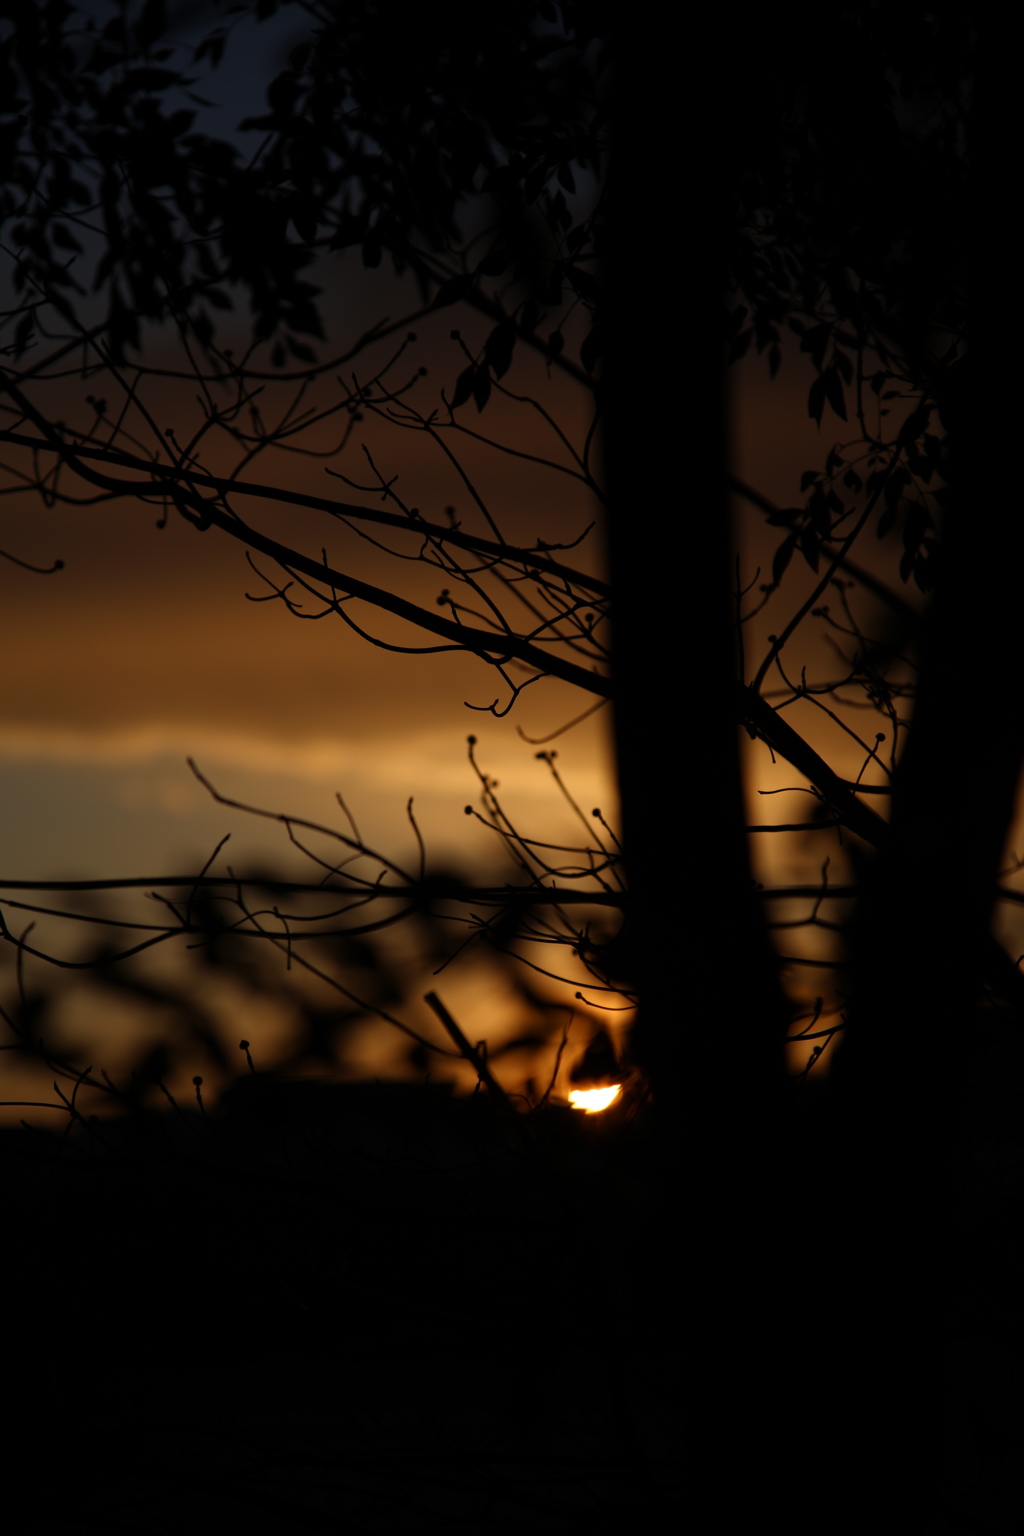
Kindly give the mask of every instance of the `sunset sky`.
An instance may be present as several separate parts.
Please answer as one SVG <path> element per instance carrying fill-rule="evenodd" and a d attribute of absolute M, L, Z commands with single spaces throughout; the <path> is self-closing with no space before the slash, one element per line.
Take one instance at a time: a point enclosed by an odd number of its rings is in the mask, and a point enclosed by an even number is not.
<path fill-rule="evenodd" d="M 0 768 L 7 872 L 25 879 L 189 873 L 199 869 L 226 831 L 232 836 L 218 867 L 289 856 L 283 829 L 214 804 L 185 765 L 190 755 L 221 792 L 256 806 L 338 824 L 334 790 L 341 791 L 368 842 L 399 858 L 415 849 L 404 809 L 410 794 L 431 856 L 473 869 L 494 858 L 486 832 L 462 813 L 477 788 L 465 751 L 468 731 L 479 736 L 478 757 L 530 835 L 575 839 L 572 822 L 531 742 L 560 727 L 592 701 L 551 680 L 526 693 L 506 720 L 467 709 L 465 701 L 487 704 L 497 691 L 488 670 L 474 658 L 395 655 L 362 643 L 334 617 L 304 624 L 275 603 L 249 603 L 244 594 L 262 589 L 239 548 L 215 530 L 200 535 L 175 516 L 158 532 L 154 509 L 126 500 L 111 510 L 51 511 L 22 496 L 3 502 L 4 546 L 43 565 L 59 555 L 66 569 L 45 579 L 6 564 L 0 572 L 9 631 L 17 636 L 17 665 L 8 669 L 3 687 Z M 778 379 L 769 381 L 765 360 L 751 355 L 731 371 L 736 474 L 782 506 L 798 503 L 801 471 L 823 460 L 823 434 L 805 413 L 809 367 L 794 349 Z M 558 471 L 535 469 L 494 453 L 478 455 L 479 484 L 510 539 L 575 538 L 596 514 L 588 494 Z M 367 430 L 375 458 L 429 517 L 466 491 L 413 433 L 375 431 Z M 554 742 L 563 776 L 582 803 L 615 813 L 609 712 L 604 710 Z M 755 864 L 764 882 L 817 878 L 825 837 L 755 838 Z M 791 786 L 794 772 L 750 743 L 751 821 L 806 819 L 807 795 L 758 797 L 755 789 Z M 411 360 L 426 359 L 424 390 L 450 384 L 460 364 L 448 313 L 420 329 Z M 736 505 L 744 583 L 767 573 L 778 536 L 755 511 Z M 307 549 L 340 536 L 311 515 L 250 504 L 252 520 Z M 784 594 L 749 628 L 749 657 L 797 603 L 812 577 L 794 565 Z M 586 431 L 580 390 L 546 383 L 543 366 L 524 357 L 521 374 L 554 393 L 567 428 Z M 266 471 L 271 483 L 324 495 L 321 462 L 298 459 Z M 801 728 L 853 777 L 861 763 L 842 737 L 808 711 Z M 357 545 L 358 569 L 381 581 L 409 581 L 409 567 Z M 338 466 L 354 479 L 367 472 L 355 443 Z M 154 410 L 170 416 L 175 399 L 153 380 Z M 513 423 L 519 441 L 549 452 L 532 427 Z M 469 425 L 495 430 L 503 419 L 472 412 Z M 427 571 L 418 589 L 428 603 L 440 578 Z M 832 881 L 842 878 L 843 851 L 832 845 Z M 688 515 L 682 443 L 679 509 Z M 600 564 L 599 530 L 594 530 L 590 562 Z M 334 480 L 330 493 L 361 499 Z M 794 650 L 804 660 L 816 653 L 805 641 Z"/>
<path fill-rule="evenodd" d="M 536 739 L 556 729 L 590 702 L 555 681 L 528 691 L 504 721 L 465 707 L 494 698 L 496 679 L 474 658 L 398 656 L 362 643 L 334 617 L 304 624 L 275 603 L 249 603 L 243 594 L 264 592 L 238 547 L 214 530 L 202 536 L 175 517 L 158 533 L 153 509 L 126 500 L 111 510 L 52 511 L 19 496 L 1 506 L 5 547 L 40 564 L 61 557 L 66 569 L 45 579 L 5 564 L 0 574 L 9 632 L 17 635 L 17 664 L 4 677 L 0 747 L 7 869 L 31 878 L 135 872 L 153 874 L 193 866 L 227 830 L 248 848 L 271 851 L 281 838 L 211 803 L 184 763 L 191 755 L 225 794 L 320 819 L 331 814 L 334 790 L 340 788 L 371 840 L 406 841 L 405 801 L 414 794 L 429 845 L 441 852 L 480 849 L 481 837 L 461 813 L 476 786 L 464 749 L 468 731 L 480 737 L 480 759 L 536 825 L 561 816 L 546 772 L 515 728 Z M 784 506 L 798 501 L 800 472 L 820 454 L 818 430 L 802 408 L 804 369 L 769 383 L 763 359 L 746 359 L 736 380 L 736 468 L 741 477 Z M 505 460 L 491 467 L 490 493 L 512 538 L 579 532 L 596 513 L 583 492 L 551 475 L 520 475 Z M 604 711 L 554 742 L 563 772 L 583 801 L 613 808 L 608 712 Z M 384 452 L 425 511 L 459 490 L 407 435 L 396 433 Z M 760 514 L 743 514 L 751 562 L 771 561 Z M 321 464 L 299 460 L 288 485 L 324 495 Z M 296 525 L 289 511 L 259 508 L 263 523 L 286 539 Z M 394 579 L 394 562 L 369 552 L 374 576 Z M 319 536 L 310 517 L 303 520 L 301 548 Z M 357 475 L 366 465 L 350 450 L 345 467 Z M 358 497 L 333 481 L 328 493 Z"/>
<path fill-rule="evenodd" d="M 5 874 L 25 879 L 193 873 L 229 832 L 218 870 L 261 862 L 307 874 L 278 826 L 215 804 L 186 767 L 190 755 L 222 793 L 250 804 L 338 826 L 340 789 L 368 843 L 401 860 L 415 857 L 405 806 L 411 795 L 431 859 L 502 879 L 506 868 L 484 829 L 463 814 L 478 790 L 465 750 L 469 731 L 479 737 L 478 758 L 528 835 L 576 843 L 578 828 L 536 755 L 541 739 L 593 702 L 554 680 L 527 691 L 505 720 L 468 709 L 465 701 L 488 704 L 497 691 L 489 670 L 471 657 L 395 655 L 363 643 L 334 616 L 306 624 L 275 603 L 249 603 L 244 594 L 264 591 L 238 547 L 216 530 L 200 535 L 175 516 L 158 532 L 154 508 L 128 500 L 108 510 L 47 510 L 35 499 L 16 494 L 0 503 L 0 546 L 43 565 L 60 556 L 66 569 L 44 578 L 3 562 L 0 589 L 15 654 L 0 690 L 0 803 L 3 807 Z M 820 430 L 806 413 L 810 365 L 793 346 L 774 382 L 763 359 L 751 353 L 730 371 L 734 473 L 782 507 L 800 504 L 801 471 L 821 464 L 840 424 L 827 417 Z M 598 513 L 588 492 L 558 469 L 511 460 L 466 439 L 458 450 L 510 540 L 575 539 Z M 360 574 L 432 601 L 439 574 L 397 562 L 313 514 L 251 502 L 244 510 L 255 524 L 308 551 L 328 542 L 333 560 L 352 560 Z M 430 518 L 468 498 L 449 465 L 421 436 L 367 422 L 364 437 L 380 469 Z M 832 832 L 753 836 L 754 873 L 766 885 L 817 882 L 826 856 L 833 885 L 852 878 L 847 849 Z M 583 805 L 616 814 L 608 709 L 553 742 L 563 777 Z M 523 1028 L 523 1004 L 508 980 L 471 965 L 445 973 L 447 996 L 494 1043 Z M 794 771 L 742 734 L 750 823 L 806 820 L 814 807 Z M 403 377 L 426 365 L 423 400 L 450 388 L 462 364 L 449 311 L 419 323 Z M 524 355 L 506 382 L 544 399 L 577 443 L 589 424 L 582 390 L 547 380 L 543 363 Z M 796 558 L 781 591 L 747 629 L 747 676 L 814 581 Z M 781 534 L 739 500 L 734 509 L 743 583 L 766 578 Z M 789 718 L 840 772 L 855 779 L 864 755 L 820 710 L 797 703 Z M 248 476 L 313 494 L 373 500 L 326 477 L 320 459 L 278 459 Z M 517 417 L 492 407 L 480 418 L 472 407 L 462 421 L 561 461 L 529 410 Z M 787 674 L 835 675 L 820 624 L 806 624 L 786 652 Z M 349 334 L 400 308 L 395 292 L 380 294 L 358 275 L 347 293 Z M 385 1026 L 375 1026 L 353 1057 L 365 1070 L 403 1072 L 404 1046 Z M 150 380 L 150 404 L 187 436 L 190 400 L 159 380 Z M 80 1033 L 88 1019 L 112 1053 L 111 1006 L 79 1001 L 70 1009 Z M 789 976 L 790 991 L 811 1003 L 829 987 L 822 970 L 800 965 Z M 891 579 L 894 548 L 867 535 L 855 554 L 864 565 Z M 354 440 L 333 467 L 368 485 L 368 463 Z M 784 953 L 824 955 L 822 932 L 786 934 Z M 1024 947 L 1017 908 L 1001 907 L 999 929 L 1008 947 Z M 419 639 L 397 622 L 374 619 L 369 628 L 402 644 Z M 601 569 L 599 526 L 573 560 Z M 665 759 L 680 748 L 680 719 L 665 720 Z M 882 613 L 874 598 L 860 593 L 858 611 L 867 622 Z M 677 507 L 689 516 L 682 440 Z M 430 1015 L 415 1003 L 409 1021 L 433 1038 Z M 225 1030 L 236 1032 L 239 1002 L 224 998 Z M 780 921 L 805 912 L 804 903 L 772 908 Z M 567 1071 L 586 1043 L 583 1032 L 564 1060 Z M 247 1034 L 255 1035 L 251 998 L 242 1009 Z M 267 1042 L 283 1027 L 277 1015 L 263 1027 Z M 545 1053 L 523 1067 L 544 1074 Z M 900 589 L 911 604 L 922 601 L 912 585 Z M 66 401 L 70 416 L 88 387 Z M 684 615 L 686 575 L 678 588 Z"/>
<path fill-rule="evenodd" d="M 400 859 L 415 854 L 405 806 L 411 795 L 431 859 L 492 876 L 502 868 L 485 830 L 463 813 L 478 788 L 465 752 L 468 732 L 479 737 L 478 759 L 530 836 L 576 841 L 573 819 L 536 754 L 544 739 L 594 701 L 551 679 L 526 692 L 507 719 L 468 709 L 501 693 L 500 680 L 471 656 L 401 656 L 363 643 L 334 616 L 302 623 L 276 603 L 245 600 L 267 592 L 237 546 L 215 529 L 200 535 L 174 514 L 159 532 L 156 509 L 128 498 L 110 508 L 46 508 L 36 496 L 17 492 L 0 498 L 0 548 L 44 565 L 60 557 L 65 569 L 45 578 L 0 561 L 7 652 L 0 698 L 0 795 L 4 875 L 21 880 L 183 874 L 198 871 L 226 832 L 232 836 L 217 868 L 267 861 L 289 868 L 284 829 L 215 804 L 186 767 L 191 756 L 222 793 L 264 809 L 338 824 L 335 791 L 341 791 L 367 842 Z M 483 415 L 464 407 L 459 422 L 551 462 L 541 465 L 495 451 L 464 434 L 451 444 L 510 542 L 575 541 L 595 518 L 599 524 L 569 561 L 602 571 L 600 508 L 572 471 L 571 456 L 533 406 L 493 401 Z M 792 342 L 777 380 L 753 350 L 730 373 L 733 468 L 738 476 L 780 506 L 801 505 L 800 473 L 822 466 L 831 441 L 857 434 L 828 413 L 819 429 L 805 406 L 813 368 Z M 408 501 L 439 522 L 449 504 L 469 523 L 475 514 L 469 487 L 426 435 L 367 420 L 332 468 L 371 488 L 374 474 L 361 446 Z M 318 514 L 251 500 L 238 506 L 259 527 L 317 557 L 323 545 L 337 564 L 431 604 L 442 582 L 437 572 L 395 560 Z M 375 322 L 415 312 L 417 291 L 350 258 L 318 262 L 329 338 L 319 356 L 338 355 Z M 427 412 L 466 363 L 452 326 L 475 348 L 489 323 L 448 308 L 412 322 L 417 336 L 395 368 L 394 380 L 427 370 L 409 398 Z M 603 709 L 556 741 L 560 771 L 581 804 L 616 817 L 610 710 Z M 816 880 L 827 855 L 833 884 L 848 878 L 847 852 L 834 837 L 816 833 L 752 838 L 755 871 L 764 884 Z M 578 449 L 590 424 L 587 393 L 520 346 L 505 385 L 543 403 Z M 806 793 L 760 795 L 798 785 L 799 775 L 744 738 L 750 822 L 806 820 L 812 805 Z M 250 94 L 281 41 L 272 28 L 239 41 L 220 72 L 224 127 L 262 104 Z M 275 454 L 247 468 L 245 478 L 308 494 L 371 502 L 373 489 L 354 490 L 325 475 L 323 459 Z M 797 557 L 782 589 L 747 631 L 747 676 L 815 579 Z M 198 421 L 195 386 L 152 376 L 141 386 L 154 423 L 186 442 Z M 781 533 L 744 502 L 734 507 L 742 581 L 766 580 Z M 814 706 L 799 703 L 788 717 L 841 773 L 856 778 L 864 753 Z M 90 389 L 118 411 L 117 386 L 72 378 L 37 389 L 35 398 L 52 415 L 88 424 Z M 324 408 L 341 396 L 355 369 L 363 382 L 401 342 L 403 330 L 317 383 L 307 402 Z M 833 661 L 819 625 L 806 625 L 785 654 L 789 675 L 826 675 Z M 687 495 L 685 416 L 672 405 L 662 430 L 678 434 L 678 480 L 669 492 L 674 516 L 701 516 Z M 698 753 L 700 722 L 686 719 L 683 685 L 680 711 L 665 715 L 663 754 L 678 751 L 679 731 Z M 868 533 L 855 558 L 891 580 L 895 534 L 883 547 Z M 407 627 L 362 614 L 374 633 L 405 645 L 420 640 Z M 209 469 L 237 464 L 237 451 L 211 440 L 203 455 Z M 259 405 L 268 423 L 282 404 L 284 387 L 269 383 Z M 175 363 L 163 340 L 152 338 L 142 360 L 166 368 Z M 681 634 L 685 633 L 686 586 L 702 574 L 678 573 Z M 338 435 L 335 417 L 310 439 L 323 452 Z M 149 451 L 151 429 L 131 412 L 125 422 Z M 874 622 L 879 605 L 859 593 L 859 614 Z M 491 995 L 491 1016 L 511 1017 L 512 1004 Z M 651 660 L 684 685 L 674 657 Z M 813 996 L 821 981 L 808 975 L 798 988 Z M 1003 911 L 1007 942 L 1013 942 L 1013 914 Z"/>
<path fill-rule="evenodd" d="M 44 564 L 61 557 L 66 569 L 45 579 L 6 565 L 0 576 L 8 620 L 18 633 L 18 666 L 7 673 L 2 695 L 4 800 L 20 812 L 7 833 L 8 864 L 31 875 L 134 870 L 156 873 L 200 855 L 229 828 L 184 766 L 190 755 L 230 794 L 322 819 L 340 788 L 372 839 L 406 838 L 405 804 L 414 795 L 431 848 L 479 847 L 461 812 L 476 783 L 466 760 L 466 734 L 480 737 L 482 763 L 539 816 L 550 796 L 546 772 L 515 730 L 544 737 L 593 701 L 554 681 L 533 688 L 505 721 L 465 707 L 491 703 L 501 682 L 472 657 L 395 655 L 363 643 L 335 617 L 304 624 L 276 603 L 250 603 L 244 593 L 267 594 L 239 547 L 216 530 L 201 536 L 175 516 L 157 532 L 157 510 L 127 500 L 111 509 L 54 512 L 18 495 L 0 506 L 7 549 Z M 577 537 L 597 514 L 591 498 L 567 477 L 491 453 L 479 484 L 512 541 Z M 249 502 L 243 513 L 283 541 L 318 555 L 321 542 L 373 582 L 395 583 L 430 605 L 444 582 L 438 572 L 411 570 L 314 514 Z M 468 494 L 440 453 L 409 432 L 376 430 L 372 421 L 364 434 L 377 460 L 425 515 L 444 521 L 443 507 L 454 502 L 463 516 Z M 599 717 L 557 743 L 576 790 L 589 803 L 610 803 L 606 723 Z M 321 461 L 278 457 L 265 477 L 273 486 L 373 504 L 380 502 L 327 478 Z M 415 365 L 433 364 L 422 388 L 450 387 L 464 360 L 446 335 L 453 321 L 443 316 L 444 344 L 427 335 L 412 351 Z M 333 468 L 365 482 L 373 477 L 355 441 Z M 372 632 L 409 645 L 423 640 L 387 617 L 371 624 Z M 537 451 L 552 451 L 528 420 L 504 434 Z M 155 416 L 182 424 L 159 381 L 152 380 Z M 601 559 L 597 530 L 576 557 L 594 569 Z M 249 847 L 266 846 L 259 828 L 232 822 Z M 459 453 L 477 476 L 481 455 L 470 442 Z M 472 428 L 498 425 L 494 409 Z M 578 405 L 571 426 L 586 426 Z M 257 465 L 246 477 L 265 478 Z"/>

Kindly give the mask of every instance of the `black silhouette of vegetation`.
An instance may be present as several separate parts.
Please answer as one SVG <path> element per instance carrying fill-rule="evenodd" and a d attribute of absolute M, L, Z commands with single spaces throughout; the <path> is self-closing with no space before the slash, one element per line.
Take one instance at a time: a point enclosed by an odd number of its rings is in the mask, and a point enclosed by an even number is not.
<path fill-rule="evenodd" d="M 249 1490 L 265 1529 L 326 1528 L 342 1507 L 362 1530 L 582 1528 L 603 1519 L 650 1530 L 665 1499 L 739 1529 L 783 1517 L 792 1529 L 1014 1530 L 1021 1519 L 1010 1454 L 1020 1409 L 985 1353 L 1017 1351 L 1010 1207 L 1020 1118 L 985 1075 L 1016 1071 L 1024 981 L 992 930 L 994 904 L 1024 901 L 1006 848 L 1024 749 L 1018 597 L 1022 531 L 991 451 L 1015 420 L 989 271 L 1008 238 L 1005 200 L 983 199 L 969 169 L 987 124 L 966 7 L 867 3 L 695 22 L 682 65 L 638 18 L 604 5 L 524 1 L 416 12 L 367 1 L 257 6 L 260 19 L 292 10 L 309 32 L 268 87 L 251 152 L 196 125 L 251 8 L 215 6 L 186 67 L 163 5 L 152 0 L 100 20 L 71 6 L 5 7 L 2 220 L 12 291 L 4 313 L 0 432 L 10 489 L 84 507 L 123 497 L 240 545 L 254 572 L 252 596 L 386 649 L 474 655 L 485 680 L 471 706 L 502 717 L 546 679 L 578 691 L 564 728 L 612 703 L 622 827 L 575 801 L 550 749 L 539 753 L 586 832 L 576 847 L 547 847 L 520 828 L 476 757 L 480 816 L 513 862 L 504 882 L 433 869 L 409 806 L 415 865 L 366 845 L 343 803 L 336 828 L 272 812 L 310 863 L 309 881 L 209 864 L 199 873 L 58 885 L 0 880 L 4 934 L 19 962 L 84 968 L 104 986 L 144 986 L 124 963 L 148 948 L 184 941 L 255 989 L 288 966 L 315 972 L 340 1001 L 303 1024 L 305 1061 L 370 1012 L 407 1032 L 418 1065 L 468 1060 L 482 1091 L 467 1103 L 434 1086 L 324 1091 L 257 1070 L 245 1042 L 221 1105 L 146 1114 L 167 1074 L 158 1050 L 127 1084 L 47 1049 L 38 1024 L 47 1002 L 25 983 L 8 1015 L 14 1048 L 52 1065 L 75 1137 L 60 1144 L 66 1218 L 96 1267 L 66 1337 L 79 1337 L 116 1273 L 136 1272 L 146 1293 L 168 1223 L 180 1223 L 173 1285 L 192 1295 L 218 1274 L 218 1364 L 192 1365 L 199 1303 L 174 1313 L 163 1421 L 148 1397 L 114 1486 L 126 1512 L 160 1480 L 175 1529 L 200 1491 L 215 1522 Z M 638 1008 L 624 1062 L 596 1035 L 588 1069 L 630 1088 L 607 1118 L 565 1114 L 544 1081 L 517 1103 L 430 984 L 440 1037 L 416 1031 L 377 947 L 381 934 L 420 924 L 439 967 L 477 944 L 545 976 L 588 1012 Z M 799 348 L 814 370 L 806 410 L 822 429 L 823 461 L 805 471 L 800 505 L 780 507 L 730 474 L 726 371 L 754 348 L 773 379 Z M 589 502 L 601 528 L 526 544 L 507 537 L 492 486 L 515 457 Z M 332 258 L 415 278 L 415 308 L 339 340 L 318 278 Z M 747 824 L 740 732 L 795 771 L 808 817 Z M 751 840 L 795 832 L 830 841 L 818 881 L 768 887 L 752 878 Z M 548 1398 L 543 1306 L 571 1292 L 590 1371 Z M 407 443 L 430 447 L 461 481 L 460 506 L 419 506 L 395 477 Z M 770 573 L 731 545 L 730 499 L 757 509 L 775 532 Z M 104 1426 L 164 1378 L 122 1355 L 104 1390 Z M 36 1223 L 34 1283 L 63 1307 L 66 1246 Z M 440 388 L 421 373 L 416 347 L 444 311 L 454 363 Z M 104 937 L 91 953 L 36 941 L 28 924 L 89 921 Z M 217 1056 L 199 992 L 174 998 L 174 1030 Z M 811 741 L 815 713 L 858 749 L 860 772 L 841 772 Z M 283 541 L 277 507 L 322 518 L 323 539 Z M 294 454 L 324 460 L 321 496 L 288 487 Z M 620 1242 L 564 1252 L 556 1232 L 612 1225 Z M 26 1209 L 39 1211 L 28 1141 L 9 1140 Z M 76 908 L 81 894 L 155 893 L 147 908 Z M 200 1465 L 209 1412 L 227 1435 L 214 1467 Z M 94 1215 L 92 1179 L 139 1227 Z M 442 1315 L 467 1352 L 464 1371 L 436 1345 Z M 366 1304 L 352 1351 L 324 1335 Z M 160 391 L 185 383 L 193 403 L 165 422 Z M 68 1450 L 77 1498 L 96 1442 Z M 567 1014 L 550 1008 L 543 1030 L 556 1060 Z M 493 1281 L 486 1319 L 461 1281 Z M 536 1328 L 536 1368 L 509 1343 Z M 369 425 L 393 447 L 355 453 Z M 280 1295 L 295 1335 L 265 1319 Z M 117 1123 L 81 1114 L 108 1099 Z"/>

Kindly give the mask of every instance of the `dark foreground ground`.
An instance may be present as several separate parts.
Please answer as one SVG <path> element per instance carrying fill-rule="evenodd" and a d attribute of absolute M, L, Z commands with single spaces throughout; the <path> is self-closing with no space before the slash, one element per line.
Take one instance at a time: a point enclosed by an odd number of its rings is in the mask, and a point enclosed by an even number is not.
<path fill-rule="evenodd" d="M 933 1445 L 919 1446 L 925 1486 L 908 1455 L 901 1495 L 909 1512 L 894 1518 L 895 1492 L 876 1495 L 896 1381 L 885 1358 L 866 1372 L 836 1343 L 858 1318 L 862 1298 L 841 1281 L 858 1252 L 852 1231 L 827 1217 L 834 1194 L 826 1120 L 813 1106 L 794 1130 L 793 1179 L 767 1247 L 750 1258 L 750 1300 L 774 1277 L 780 1323 L 771 1371 L 744 1364 L 727 1433 L 736 1472 L 713 1519 L 696 1518 L 686 1483 L 697 1475 L 693 1392 L 666 1343 L 665 1322 L 686 1305 L 693 1261 L 678 1189 L 662 1192 L 662 1162 L 648 1121 L 616 1110 L 593 1118 L 555 1107 L 531 1119 L 537 1142 L 519 1146 L 487 1102 L 420 1085 L 332 1086 L 249 1077 L 234 1086 L 216 1115 L 192 1110 L 75 1127 L 67 1137 L 19 1129 L 0 1132 L 0 1301 L 3 1332 L 2 1527 L 18 1536 L 161 1532 L 340 1533 L 652 1536 L 688 1525 L 699 1533 L 781 1527 L 791 1536 L 897 1531 L 930 1536 L 1021 1536 L 1024 1523 L 1024 1037 L 998 1021 L 980 1041 L 954 1151 L 928 1310 L 943 1381 Z M 868 1226 L 866 1258 L 852 1267 L 892 1310 L 919 1304 L 896 1291 Z M 703 1314 L 690 1308 L 691 1348 L 721 1353 Z M 757 1452 L 767 1422 L 786 1454 L 774 1471 Z M 736 1492 L 765 1522 L 730 1518 Z M 852 1450 L 845 1455 L 837 1427 L 845 1415 Z"/>
<path fill-rule="evenodd" d="M 518 1149 L 484 1100 L 456 1100 L 438 1087 L 278 1083 L 257 1076 L 235 1085 L 217 1115 L 171 1114 L 77 1127 L 65 1138 L 20 1129 L 0 1132 L 6 1433 L 3 1437 L 5 1529 L 30 1533 L 244 1531 L 553 1533 L 657 1530 L 672 1525 L 680 1428 L 676 1395 L 654 1323 L 672 1277 L 651 1236 L 660 1193 L 649 1144 L 633 1124 L 553 1108 L 538 1119 L 539 1149 Z"/>

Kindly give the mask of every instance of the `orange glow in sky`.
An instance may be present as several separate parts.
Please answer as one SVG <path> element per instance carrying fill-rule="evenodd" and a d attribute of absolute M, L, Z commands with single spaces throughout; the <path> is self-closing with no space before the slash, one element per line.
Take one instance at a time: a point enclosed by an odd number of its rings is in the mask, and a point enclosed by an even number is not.
<path fill-rule="evenodd" d="M 574 1089 L 569 1092 L 569 1101 L 573 1108 L 581 1110 L 588 1114 L 598 1113 L 609 1107 L 621 1094 L 621 1084 L 585 1090 Z"/>

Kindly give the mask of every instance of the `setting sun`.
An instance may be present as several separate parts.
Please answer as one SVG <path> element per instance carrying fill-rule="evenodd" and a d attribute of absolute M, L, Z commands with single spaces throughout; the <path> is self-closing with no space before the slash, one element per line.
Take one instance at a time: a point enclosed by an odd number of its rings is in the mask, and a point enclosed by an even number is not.
<path fill-rule="evenodd" d="M 608 1086 L 586 1090 L 570 1090 L 569 1100 L 573 1108 L 582 1110 L 588 1114 L 598 1113 L 610 1106 L 622 1091 L 620 1083 Z"/>

